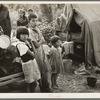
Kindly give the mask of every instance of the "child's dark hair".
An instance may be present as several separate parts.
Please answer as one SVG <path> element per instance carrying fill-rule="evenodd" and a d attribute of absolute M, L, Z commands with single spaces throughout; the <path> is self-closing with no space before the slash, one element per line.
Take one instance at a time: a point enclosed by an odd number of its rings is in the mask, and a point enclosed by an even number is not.
<path fill-rule="evenodd" d="M 17 36 L 16 34 L 17 39 L 20 39 L 20 35 L 23 34 L 25 34 L 29 36 L 29 32 L 27 28 L 25 26 L 21 26 L 17 28 Z"/>
<path fill-rule="evenodd" d="M 54 28 L 50 26 L 47 27 L 43 29 L 42 28 L 42 32 L 43 36 L 47 35 L 48 33 L 52 33 L 50 34 L 54 35 Z"/>
<path fill-rule="evenodd" d="M 24 9 L 20 9 L 18 10 L 19 14 L 21 11 L 23 14 L 23 18 L 25 18 L 25 10 Z"/>
<path fill-rule="evenodd" d="M 59 39 L 60 41 L 60 37 L 56 35 L 55 35 L 53 36 L 52 36 L 50 40 L 52 45 L 55 44 Z"/>
<path fill-rule="evenodd" d="M 38 18 L 38 16 L 37 15 L 33 13 L 34 14 L 29 15 L 29 23 L 30 21 L 30 20 L 34 18 Z"/>
<path fill-rule="evenodd" d="M 29 11 L 33 12 L 33 10 L 32 9 L 28 9 L 28 12 L 31 12 Z"/>

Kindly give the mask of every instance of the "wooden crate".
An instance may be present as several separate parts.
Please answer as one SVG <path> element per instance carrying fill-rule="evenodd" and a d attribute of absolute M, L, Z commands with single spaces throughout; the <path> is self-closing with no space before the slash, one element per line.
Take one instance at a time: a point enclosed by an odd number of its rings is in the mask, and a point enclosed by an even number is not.
<path fill-rule="evenodd" d="M 18 73 L 11 75 L 0 78 L 0 86 L 6 85 L 16 82 L 20 81 L 19 82 L 25 79 L 23 77 L 23 72 L 19 72 L 21 73 Z"/>
<path fill-rule="evenodd" d="M 72 67 L 72 60 L 70 59 L 63 59 L 64 69 L 64 73 L 67 74 L 67 73 L 70 74 L 73 72 Z"/>

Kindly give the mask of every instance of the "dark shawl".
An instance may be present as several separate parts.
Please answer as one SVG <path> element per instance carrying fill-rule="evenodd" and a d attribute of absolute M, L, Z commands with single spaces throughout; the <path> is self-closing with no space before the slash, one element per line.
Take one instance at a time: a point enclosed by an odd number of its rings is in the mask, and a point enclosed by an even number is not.
<path fill-rule="evenodd" d="M 8 8 L 6 7 L 2 4 L 1 3 L 0 10 L 0 25 L 3 29 L 4 33 L 5 34 L 9 36 L 10 36 L 11 30 L 11 21 L 10 20 Z"/>

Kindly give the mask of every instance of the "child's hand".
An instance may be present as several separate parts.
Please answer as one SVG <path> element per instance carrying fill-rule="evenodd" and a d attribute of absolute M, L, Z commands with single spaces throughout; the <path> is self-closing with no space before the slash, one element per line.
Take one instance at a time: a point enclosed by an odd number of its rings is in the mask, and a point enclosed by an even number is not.
<path fill-rule="evenodd" d="M 32 40 L 30 38 L 26 38 L 28 39 L 26 40 L 30 42 Z"/>

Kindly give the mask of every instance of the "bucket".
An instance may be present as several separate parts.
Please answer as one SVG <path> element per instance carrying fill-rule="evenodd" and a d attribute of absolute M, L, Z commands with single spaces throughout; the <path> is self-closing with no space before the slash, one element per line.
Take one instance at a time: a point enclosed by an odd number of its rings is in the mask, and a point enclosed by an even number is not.
<path fill-rule="evenodd" d="M 64 59 L 63 61 L 64 69 L 64 73 L 67 74 L 67 73 L 71 74 L 72 72 L 72 60 L 70 59 Z"/>
<path fill-rule="evenodd" d="M 87 77 L 87 80 L 88 86 L 93 87 L 96 85 L 97 79 L 93 77 Z"/>

